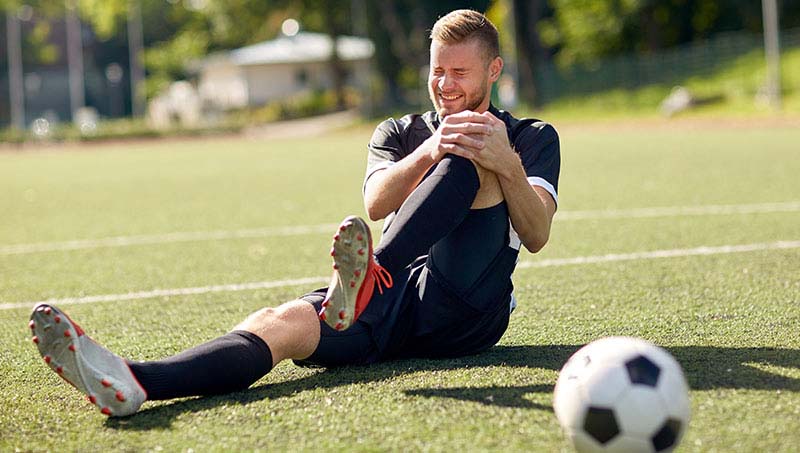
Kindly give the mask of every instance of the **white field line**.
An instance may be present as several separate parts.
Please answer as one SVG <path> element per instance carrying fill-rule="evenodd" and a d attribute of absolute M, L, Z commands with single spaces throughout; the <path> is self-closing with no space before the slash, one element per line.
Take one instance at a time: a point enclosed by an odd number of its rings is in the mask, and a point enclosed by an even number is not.
<path fill-rule="evenodd" d="M 330 277 L 322 276 L 295 279 L 197 287 L 153 290 L 118 294 L 50 299 L 41 301 L 0 304 L 0 310 L 23 308 L 30 308 L 39 303 L 60 304 L 84 304 L 102 302 L 127 301 L 169 296 L 196 295 L 217 292 L 230 292 L 285 287 L 327 282 Z M 706 246 L 684 249 L 675 249 L 591 256 L 533 261 L 521 261 L 516 268 L 537 268 L 569 265 L 592 264 L 608 262 L 709 255 L 800 248 L 800 240 L 796 241 L 784 241 L 738 245 Z"/>
<path fill-rule="evenodd" d="M 232 230 L 185 232 L 176 232 L 167 234 L 122 236 L 93 239 L 74 240 L 62 242 L 45 242 L 0 246 L 0 256 L 48 252 L 132 246 L 234 239 L 300 235 L 331 232 L 337 224 L 322 224 L 320 225 L 308 225 Z M 660 207 L 619 210 L 595 210 L 558 212 L 554 221 L 563 221 L 623 218 L 645 218 L 679 216 L 719 215 L 762 213 L 793 212 L 800 211 L 800 201 L 789 202 L 735 205 L 711 205 L 688 207 Z"/>
<path fill-rule="evenodd" d="M 138 245 L 146 245 L 217 240 L 287 236 L 332 232 L 339 224 L 320 224 L 283 227 L 270 227 L 251 229 L 187 232 L 178 232 L 156 235 L 142 235 L 110 237 L 97 239 L 74 240 L 62 242 L 51 242 L 35 243 L 0 246 L 0 255 L 11 255 L 44 252 L 103 248 L 108 247 L 120 247 Z"/>
<path fill-rule="evenodd" d="M 214 285 L 210 286 L 151 290 L 116 294 L 61 298 L 56 298 L 33 302 L 8 303 L 0 304 L 0 310 L 32 307 L 39 303 L 58 304 L 62 305 L 71 304 L 88 304 L 102 302 L 111 302 L 137 300 L 173 296 L 197 295 L 218 292 L 231 292 L 264 289 L 316 284 L 328 282 L 331 276 L 325 277 L 312 277 L 293 279 L 235 284 Z"/>
<path fill-rule="evenodd" d="M 666 258 L 726 254 L 769 250 L 792 249 L 800 248 L 800 241 L 780 241 L 769 243 L 760 243 L 737 245 L 713 246 L 704 246 L 686 249 L 675 249 L 617 254 L 611 254 L 568 258 L 548 259 L 537 261 L 525 261 L 518 263 L 517 268 L 532 268 L 562 266 L 567 265 L 592 264 L 611 262 Z"/>
<path fill-rule="evenodd" d="M 689 216 L 718 215 L 787 212 L 795 212 L 800 211 L 800 201 L 788 202 L 766 203 L 756 204 L 688 206 L 643 208 L 619 210 L 602 210 L 568 211 L 556 213 L 554 221 L 575 220 L 587 220 L 617 218 L 643 218 Z"/>

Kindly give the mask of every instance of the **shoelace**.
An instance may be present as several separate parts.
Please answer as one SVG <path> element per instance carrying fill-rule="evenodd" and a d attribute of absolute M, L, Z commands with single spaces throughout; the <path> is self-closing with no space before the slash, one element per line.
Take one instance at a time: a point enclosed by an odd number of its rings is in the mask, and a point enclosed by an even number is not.
<path fill-rule="evenodd" d="M 384 285 L 387 289 L 393 287 L 393 280 L 391 274 L 382 266 L 376 263 L 374 263 L 370 271 L 374 279 L 380 294 L 383 294 L 383 287 Z"/>

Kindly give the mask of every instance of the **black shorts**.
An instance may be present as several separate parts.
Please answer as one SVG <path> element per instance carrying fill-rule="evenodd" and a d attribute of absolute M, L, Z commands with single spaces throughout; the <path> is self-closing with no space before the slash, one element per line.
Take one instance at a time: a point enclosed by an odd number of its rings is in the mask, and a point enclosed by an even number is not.
<path fill-rule="evenodd" d="M 366 309 L 348 330 L 336 331 L 322 321 L 319 347 L 309 358 L 295 363 L 323 366 L 362 365 L 390 359 L 417 357 L 436 358 L 461 356 L 480 352 L 497 343 L 508 326 L 512 286 L 510 277 L 515 265 L 518 251 L 508 246 L 509 223 L 505 203 L 495 207 L 472 211 L 462 225 L 436 245 L 446 251 L 431 249 L 431 255 L 421 257 L 393 278 L 395 285 L 381 294 L 376 291 Z M 300 297 L 310 303 L 319 311 L 327 291 L 323 288 Z M 496 227 L 489 236 L 497 236 L 496 241 L 487 240 L 487 222 Z"/>

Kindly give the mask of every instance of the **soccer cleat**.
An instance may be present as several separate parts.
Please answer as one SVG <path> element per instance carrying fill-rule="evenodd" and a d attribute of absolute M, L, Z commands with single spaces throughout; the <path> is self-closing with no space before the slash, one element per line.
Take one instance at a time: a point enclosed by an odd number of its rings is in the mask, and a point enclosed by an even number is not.
<path fill-rule="evenodd" d="M 123 416 L 135 413 L 148 396 L 131 371 L 125 360 L 95 342 L 75 323 L 64 313 L 54 307 L 44 304 L 38 304 L 33 311 L 30 323 L 38 349 L 48 366 L 67 382 L 85 394 L 93 405 L 97 406 L 103 414 L 110 416 Z"/>
<path fill-rule="evenodd" d="M 333 238 L 331 253 L 334 261 L 332 280 L 319 313 L 319 318 L 337 331 L 349 328 L 368 305 L 376 286 L 382 295 L 383 287 L 390 288 L 393 284 L 392 278 L 388 271 L 374 261 L 371 234 L 368 226 L 364 220 L 355 216 L 349 216 L 342 222 Z"/>

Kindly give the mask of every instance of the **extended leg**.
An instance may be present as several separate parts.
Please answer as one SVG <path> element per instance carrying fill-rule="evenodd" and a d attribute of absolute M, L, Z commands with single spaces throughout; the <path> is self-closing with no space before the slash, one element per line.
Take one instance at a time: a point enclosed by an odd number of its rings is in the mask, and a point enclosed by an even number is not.
<path fill-rule="evenodd" d="M 93 341 L 80 326 L 55 307 L 42 304 L 34 308 L 30 324 L 39 351 L 50 368 L 83 393 L 106 415 L 121 416 L 134 414 L 146 399 L 164 399 L 198 395 L 220 394 L 244 389 L 263 376 L 276 364 L 286 358 L 303 359 L 312 354 L 317 347 L 320 326 L 313 306 L 303 301 L 293 301 L 276 308 L 267 308 L 253 314 L 228 334 L 163 360 L 151 362 L 129 362 Z"/>
<path fill-rule="evenodd" d="M 319 340 L 319 325 L 314 308 L 304 301 L 292 301 L 275 308 L 265 308 L 255 312 L 228 334 L 163 360 L 151 362 L 129 362 L 131 370 L 147 392 L 150 400 L 169 399 L 187 396 L 221 394 L 245 389 L 262 377 L 281 361 L 288 358 L 299 359 L 308 357 L 314 350 Z"/>

